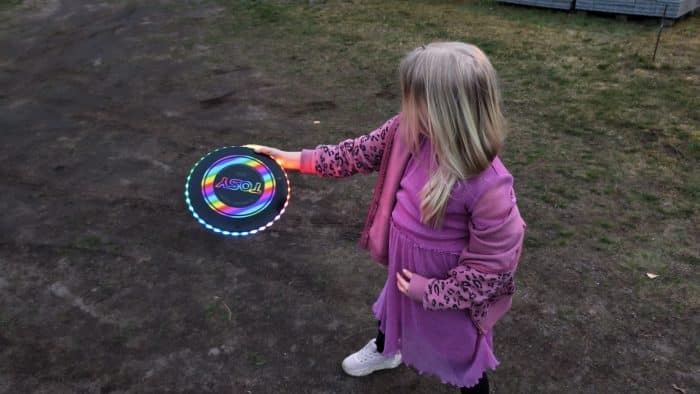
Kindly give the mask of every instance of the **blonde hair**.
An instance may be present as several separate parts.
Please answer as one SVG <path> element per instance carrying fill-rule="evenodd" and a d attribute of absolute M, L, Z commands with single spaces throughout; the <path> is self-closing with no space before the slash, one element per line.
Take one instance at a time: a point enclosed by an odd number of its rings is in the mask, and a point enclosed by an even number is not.
<path fill-rule="evenodd" d="M 402 110 L 401 115 L 402 137 L 414 154 L 419 151 L 421 136 L 427 137 L 431 144 L 431 163 L 437 161 L 437 168 L 430 168 L 431 177 L 421 191 L 421 221 L 435 228 L 441 228 L 446 207 L 452 190 L 457 181 L 475 176 L 487 168 L 500 149 L 505 137 L 505 121 L 502 114 L 496 73 L 486 55 L 476 46 L 459 42 L 437 42 L 417 48 L 408 54 L 401 62 L 399 70 L 402 93 Z"/>

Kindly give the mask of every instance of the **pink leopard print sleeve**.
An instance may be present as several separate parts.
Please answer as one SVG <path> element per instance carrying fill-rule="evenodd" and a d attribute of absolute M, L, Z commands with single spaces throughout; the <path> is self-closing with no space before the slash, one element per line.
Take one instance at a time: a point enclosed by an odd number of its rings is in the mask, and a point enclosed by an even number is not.
<path fill-rule="evenodd" d="M 471 309 L 481 315 L 485 314 L 485 309 L 488 302 L 501 296 L 514 294 L 515 288 L 513 277 L 513 272 L 497 273 L 485 273 L 468 266 L 460 266 L 450 271 L 450 277 L 444 280 L 434 279 L 429 280 L 423 301 L 423 306 L 427 309 L 435 310 L 456 309 Z"/>
<path fill-rule="evenodd" d="M 473 207 L 469 226 L 470 230 L 469 239 L 465 248 L 460 257 L 460 264 L 449 271 L 446 279 L 431 278 L 427 281 L 422 301 L 424 308 L 434 310 L 459 309 L 469 309 L 474 318 L 483 317 L 490 303 L 501 296 L 514 294 L 515 290 L 513 275 L 521 251 L 524 232 L 524 224 L 515 203 L 511 176 L 504 176 L 496 181 L 479 199 Z"/>
<path fill-rule="evenodd" d="M 314 173 L 322 177 L 333 177 L 337 178 L 350 176 L 357 173 L 368 174 L 379 169 L 386 144 L 386 137 L 391 127 L 396 127 L 398 120 L 398 115 L 396 115 L 379 128 L 366 135 L 343 141 L 336 145 L 319 145 L 307 155 L 310 159 L 309 167 L 313 167 Z"/>

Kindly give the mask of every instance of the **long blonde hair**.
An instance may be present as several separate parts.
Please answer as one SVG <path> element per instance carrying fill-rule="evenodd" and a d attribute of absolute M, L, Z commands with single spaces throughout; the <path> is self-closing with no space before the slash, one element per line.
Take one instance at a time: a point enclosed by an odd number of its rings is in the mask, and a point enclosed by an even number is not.
<path fill-rule="evenodd" d="M 472 177 L 486 169 L 497 154 L 505 137 L 505 121 L 502 114 L 496 74 L 487 56 L 476 46 L 459 42 L 437 42 L 417 48 L 408 54 L 401 62 L 399 70 L 402 93 L 402 110 L 401 115 L 402 137 L 414 154 L 419 151 L 421 135 L 427 137 L 431 144 L 431 163 L 437 161 L 437 168 L 430 168 L 431 177 L 421 191 L 421 221 L 435 228 L 441 228 L 446 207 L 452 190 L 457 181 Z"/>

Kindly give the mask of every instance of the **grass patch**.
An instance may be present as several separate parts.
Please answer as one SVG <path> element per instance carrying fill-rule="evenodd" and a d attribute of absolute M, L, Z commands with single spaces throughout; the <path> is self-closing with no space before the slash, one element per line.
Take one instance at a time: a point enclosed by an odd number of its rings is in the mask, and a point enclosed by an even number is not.
<path fill-rule="evenodd" d="M 217 296 L 212 298 L 212 301 L 207 303 L 204 308 L 205 319 L 209 321 L 214 323 L 219 322 L 230 323 L 234 317 L 229 305 L 223 300 Z"/>
<path fill-rule="evenodd" d="M 246 358 L 249 363 L 257 367 L 261 367 L 268 363 L 264 356 L 259 353 L 255 352 L 250 352 L 246 354 Z"/>
<path fill-rule="evenodd" d="M 0 0 L 0 12 L 18 5 L 22 3 L 22 0 Z"/>
<path fill-rule="evenodd" d="M 78 248 L 84 249 L 97 250 L 101 248 L 105 244 L 100 237 L 94 236 L 86 236 L 76 240 L 75 245 Z"/>

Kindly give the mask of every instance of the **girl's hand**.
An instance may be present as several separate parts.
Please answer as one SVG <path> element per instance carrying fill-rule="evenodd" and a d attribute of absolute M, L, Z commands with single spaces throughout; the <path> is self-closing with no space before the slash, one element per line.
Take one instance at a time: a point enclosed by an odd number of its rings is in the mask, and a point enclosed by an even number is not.
<path fill-rule="evenodd" d="M 402 272 L 396 272 L 397 278 L 397 286 L 400 292 L 409 297 L 408 288 L 409 290 L 409 283 L 413 275 L 413 273 L 405 269 L 402 269 Z"/>
<path fill-rule="evenodd" d="M 301 162 L 301 152 L 289 152 L 266 146 L 253 144 L 242 145 L 251 149 L 252 149 L 257 153 L 265 154 L 274 158 L 284 169 L 291 170 L 299 170 Z"/>

